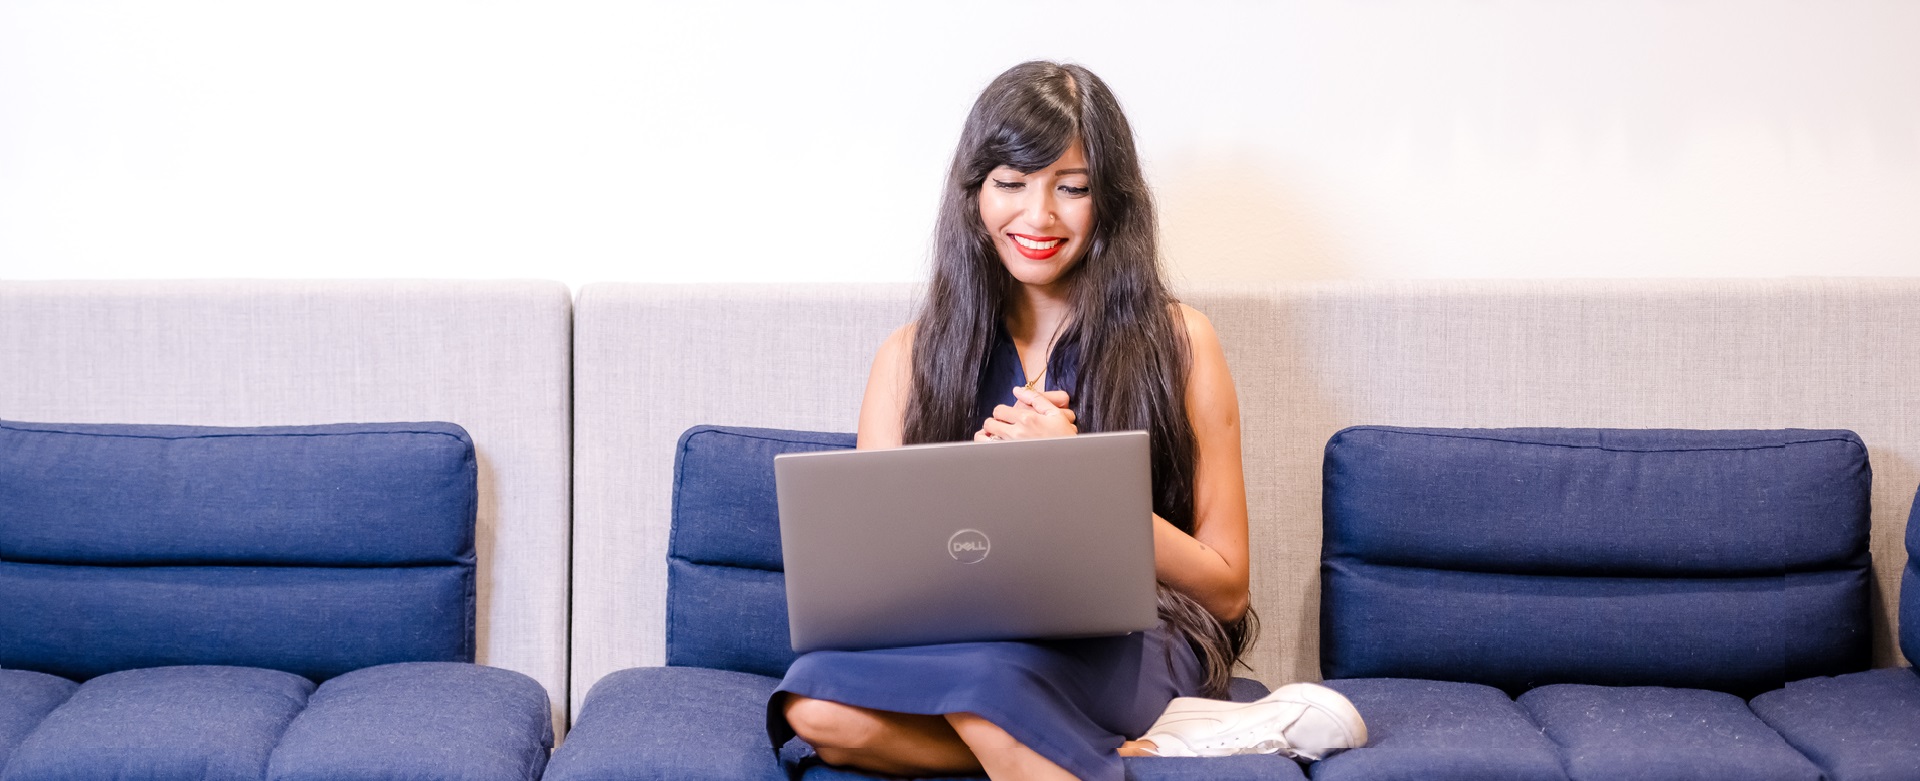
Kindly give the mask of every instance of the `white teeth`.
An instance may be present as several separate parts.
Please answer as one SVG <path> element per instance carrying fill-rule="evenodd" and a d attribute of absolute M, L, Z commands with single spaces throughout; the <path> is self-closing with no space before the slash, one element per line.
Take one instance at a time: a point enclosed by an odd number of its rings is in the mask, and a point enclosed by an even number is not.
<path fill-rule="evenodd" d="M 1018 235 L 1013 235 L 1014 240 L 1022 246 L 1030 249 L 1039 250 L 1043 250 L 1050 249 L 1058 245 L 1063 239 L 1053 239 L 1046 241 L 1034 241 Z"/>

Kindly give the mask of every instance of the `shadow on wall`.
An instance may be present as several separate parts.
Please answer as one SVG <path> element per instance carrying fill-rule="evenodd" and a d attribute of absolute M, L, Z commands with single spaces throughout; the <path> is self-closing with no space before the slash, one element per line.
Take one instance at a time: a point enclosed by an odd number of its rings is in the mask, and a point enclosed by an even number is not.
<path fill-rule="evenodd" d="M 1202 154 L 1179 154 L 1153 165 L 1161 173 L 1153 178 L 1162 227 L 1162 240 L 1168 268 L 1176 288 L 1189 283 L 1340 279 L 1353 275 L 1352 251 L 1340 242 L 1324 204 L 1313 202 L 1296 182 L 1270 164 L 1263 164 L 1259 150 L 1243 149 L 1237 154 L 1216 149 Z"/>

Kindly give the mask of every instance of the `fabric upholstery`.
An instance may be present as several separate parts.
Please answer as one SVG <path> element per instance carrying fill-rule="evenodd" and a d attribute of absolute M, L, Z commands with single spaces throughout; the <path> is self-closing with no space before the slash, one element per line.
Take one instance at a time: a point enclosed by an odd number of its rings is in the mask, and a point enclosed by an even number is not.
<path fill-rule="evenodd" d="M 674 530 L 670 549 L 667 664 L 734 670 L 779 677 L 793 659 L 788 628 L 772 458 L 782 453 L 852 448 L 854 435 L 762 429 L 697 426 L 681 435 L 675 463 Z"/>
<path fill-rule="evenodd" d="M 1419 429 L 1362 426 L 1339 431 L 1326 445 L 1322 662 L 1327 677 L 1396 676 L 1482 682 L 1515 693 L 1544 684 L 1683 685 L 1752 694 L 1805 676 L 1863 670 L 1870 660 L 1868 537 L 1869 467 L 1859 437 L 1844 431 L 1690 431 Z"/>
<path fill-rule="evenodd" d="M 732 670 L 776 677 L 781 676 L 797 656 L 791 649 L 783 574 L 777 571 L 698 564 L 677 560 L 670 562 L 669 575 L 674 590 L 670 596 L 668 619 L 668 665 Z"/>
<path fill-rule="evenodd" d="M 1548 577 L 1376 566 L 1330 559 L 1323 608 L 1325 670 L 1329 676 L 1363 673 L 1486 683 L 1516 694 L 1535 686 L 1571 681 L 1611 685 L 1685 684 L 1746 694 L 1768 690 L 1812 673 L 1866 668 L 1866 574 L 1858 571 L 1819 572 L 1768 578 L 1668 579 Z"/>
<path fill-rule="evenodd" d="M 1616 781 L 1623 778 L 1655 781 L 1822 781 L 1820 771 L 1752 713 L 1741 699 L 1726 693 L 1692 689 L 1558 685 L 1532 690 L 1516 700 L 1558 746 L 1571 781 Z"/>
<path fill-rule="evenodd" d="M 530 674 L 547 688 L 564 720 L 567 672 L 571 445 L 571 300 L 565 284 L 540 281 L 125 281 L 0 283 L 0 419 L 231 426 L 281 426 L 363 421 L 450 420 L 472 434 L 478 470 L 476 628 L 477 661 Z"/>
<path fill-rule="evenodd" d="M 0 563 L 0 596 L 9 606 L 0 613 L 0 663 L 81 679 L 119 670 L 155 665 L 216 664 L 268 667 L 322 680 L 361 667 L 399 661 L 472 660 L 472 570 L 460 567 L 336 568 L 177 567 L 119 568 Z"/>
<path fill-rule="evenodd" d="M 1751 710 L 1822 770 L 1828 781 L 1909 781 L 1920 777 L 1920 676 L 1911 668 L 1885 668 L 1847 675 L 1816 678 L 1790 683 L 1785 688 L 1757 696 L 1750 703 Z"/>
<path fill-rule="evenodd" d="M 79 686 L 74 682 L 51 675 L 21 670 L 0 670 L 0 771 L 4 770 L 12 753 L 34 728 L 58 706 L 66 701 Z"/>
<path fill-rule="evenodd" d="M 137 565 L 472 565 L 476 494 L 473 443 L 463 428 L 443 423 L 242 428 L 185 426 L 54 424 L 0 421 L 0 499 L 8 508 L 8 523 L 0 526 L 0 560 L 60 564 Z"/>
<path fill-rule="evenodd" d="M 294 718 L 272 754 L 266 773 L 267 781 L 379 781 L 383 779 L 408 779 L 412 781 L 537 781 L 545 767 L 553 740 L 548 697 L 538 683 L 520 673 L 477 665 L 427 662 L 395 664 L 357 670 L 325 682 L 312 694 L 304 711 Z"/>
<path fill-rule="evenodd" d="M 784 781 L 789 777 L 769 741 L 766 725 L 766 705 L 779 680 L 742 672 L 682 667 L 650 667 L 625 670 L 603 678 L 592 690 L 567 741 L 555 752 L 544 777 L 548 781 Z"/>
<path fill-rule="evenodd" d="M 1312 764 L 1311 775 L 1315 781 L 1562 781 L 1566 778 L 1555 746 L 1523 710 L 1498 689 L 1478 684 L 1402 679 L 1327 680 L 1325 684 L 1349 697 L 1368 725 L 1369 745 L 1337 754 Z"/>
<path fill-rule="evenodd" d="M 1683 431 L 1578 429 L 1417 429 L 1359 426 L 1336 433 L 1326 445 L 1326 554 L 1381 565 L 1560 576 L 1755 576 L 1813 569 L 1858 568 L 1866 564 L 1871 476 L 1864 444 L 1847 431 Z"/>
<path fill-rule="evenodd" d="M 0 546 L 0 664 L 81 679 L 130 668 L 171 665 L 238 665 L 284 670 L 318 680 L 370 665 L 402 661 L 472 661 L 475 655 L 473 526 L 478 492 L 472 442 L 460 427 L 443 423 L 358 424 L 299 427 L 201 427 L 103 424 L 69 425 L 0 422 L 0 505 L 9 508 Z"/>
<path fill-rule="evenodd" d="M 265 776 L 270 753 L 315 686 L 310 681 L 290 673 L 253 668 L 200 666 L 151 668 L 112 673 L 89 680 L 56 709 L 21 744 L 0 776 L 5 781 L 258 781 Z"/>

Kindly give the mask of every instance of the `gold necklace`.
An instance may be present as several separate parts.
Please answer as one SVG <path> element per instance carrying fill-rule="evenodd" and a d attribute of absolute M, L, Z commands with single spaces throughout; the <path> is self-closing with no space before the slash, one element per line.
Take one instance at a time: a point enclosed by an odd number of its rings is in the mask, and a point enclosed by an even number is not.
<path fill-rule="evenodd" d="M 1065 318 L 1063 318 L 1050 336 L 1043 358 L 1043 364 L 1041 370 L 1025 384 L 1025 388 L 1031 391 L 1036 390 L 1039 384 L 1045 376 L 1050 365 L 1051 351 L 1058 336 L 1065 323 Z"/>

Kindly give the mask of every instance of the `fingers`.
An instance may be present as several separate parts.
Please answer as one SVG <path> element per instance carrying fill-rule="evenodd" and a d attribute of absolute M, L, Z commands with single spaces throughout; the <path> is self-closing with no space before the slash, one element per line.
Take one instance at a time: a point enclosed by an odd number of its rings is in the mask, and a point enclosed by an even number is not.
<path fill-rule="evenodd" d="M 993 439 L 1010 439 L 1016 428 L 1014 424 L 994 418 L 986 420 L 982 428 L 982 433 Z"/>
<path fill-rule="evenodd" d="M 1014 388 L 1014 395 L 1021 403 L 1030 407 L 1035 411 L 1042 414 L 1051 414 L 1059 409 L 1046 394 L 1023 387 L 1018 386 Z"/>
<path fill-rule="evenodd" d="M 1065 390 L 1052 390 L 1042 392 L 1042 395 L 1057 407 L 1063 408 L 1067 407 L 1070 398 Z"/>
<path fill-rule="evenodd" d="M 973 437 L 973 441 L 980 442 L 992 441 L 993 437 L 983 428 L 975 433 Z"/>
<path fill-rule="evenodd" d="M 1020 423 L 1022 414 L 1028 414 L 1015 407 L 1006 405 L 998 405 L 992 411 L 993 419 L 997 419 L 1009 423 Z"/>

